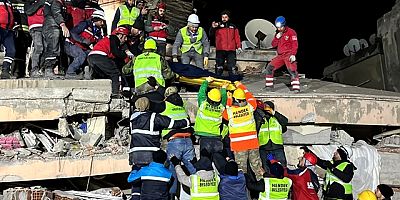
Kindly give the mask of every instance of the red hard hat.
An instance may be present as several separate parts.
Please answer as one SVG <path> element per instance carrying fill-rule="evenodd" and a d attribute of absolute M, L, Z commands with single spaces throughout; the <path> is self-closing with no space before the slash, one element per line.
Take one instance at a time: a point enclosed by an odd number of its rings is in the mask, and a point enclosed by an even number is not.
<path fill-rule="evenodd" d="M 166 8 L 166 4 L 163 2 L 161 2 L 157 4 L 157 8 L 167 9 Z"/>
<path fill-rule="evenodd" d="M 121 34 L 125 35 L 129 35 L 129 30 L 127 28 L 123 27 L 117 27 L 116 30 L 115 28 L 113 32 L 112 30 L 112 35 Z"/>
<path fill-rule="evenodd" d="M 303 157 L 307 160 L 313 165 L 315 165 L 317 162 L 317 158 L 313 153 L 307 152 L 308 153 L 304 153 Z"/>

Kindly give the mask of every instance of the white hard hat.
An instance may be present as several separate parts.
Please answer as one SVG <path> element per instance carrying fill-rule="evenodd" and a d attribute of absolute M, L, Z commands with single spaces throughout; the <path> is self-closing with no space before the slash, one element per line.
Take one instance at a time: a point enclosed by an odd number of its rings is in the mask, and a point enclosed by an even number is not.
<path fill-rule="evenodd" d="M 200 24 L 199 17 L 195 14 L 191 14 L 188 18 L 188 22 L 195 24 Z"/>
<path fill-rule="evenodd" d="M 94 18 L 99 18 L 103 20 L 106 20 L 105 15 L 106 14 L 102 11 L 100 10 L 96 10 L 92 13 L 91 17 Z"/>
<path fill-rule="evenodd" d="M 339 149 L 342 149 L 347 155 L 348 159 L 349 159 L 353 156 L 353 152 L 351 148 L 352 147 L 346 146 L 339 146 Z"/>

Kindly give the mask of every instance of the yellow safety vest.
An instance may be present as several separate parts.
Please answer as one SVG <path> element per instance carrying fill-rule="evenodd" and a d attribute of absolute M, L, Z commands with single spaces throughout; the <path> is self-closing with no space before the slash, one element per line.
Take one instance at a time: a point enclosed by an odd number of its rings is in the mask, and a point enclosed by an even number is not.
<path fill-rule="evenodd" d="M 265 187 L 265 191 L 259 194 L 259 200 L 284 200 L 288 199 L 290 190 L 292 183 L 291 179 L 284 177 L 286 178 L 281 179 L 275 178 L 264 178 Z"/>
<path fill-rule="evenodd" d="M 330 169 L 329 168 L 326 172 L 324 182 L 324 191 L 327 191 L 332 183 L 336 182 L 344 187 L 345 193 L 347 195 L 352 194 L 352 184 L 350 183 L 346 183 L 341 180 L 332 173 Z M 346 167 L 346 166 L 350 164 L 349 162 L 342 162 L 342 163 L 336 166 L 335 168 L 340 171 L 343 172 Z M 334 162 L 332 161 L 331 161 L 332 163 Z"/>
<path fill-rule="evenodd" d="M 151 76 L 153 76 L 157 81 L 159 85 L 165 86 L 165 81 L 162 75 L 162 68 L 160 58 L 161 60 L 160 55 L 157 54 L 152 52 L 145 52 L 147 53 L 143 53 L 136 57 L 134 64 L 133 71 L 135 82 L 135 86 L 136 88 L 142 85 L 148 81 L 147 78 Z"/>
<path fill-rule="evenodd" d="M 220 136 L 220 127 L 222 123 L 222 114 L 224 110 L 224 105 L 223 107 L 220 103 L 218 106 L 213 106 L 206 101 L 203 101 L 198 109 L 194 127 L 195 133 L 196 135 L 205 136 Z"/>
<path fill-rule="evenodd" d="M 210 180 L 204 180 L 200 178 L 201 177 L 195 174 L 190 176 L 191 182 L 191 186 L 190 190 L 191 194 L 191 200 L 220 200 L 219 196 L 218 187 L 220 180 L 219 176 L 215 173 L 214 174 L 214 178 Z"/>
<path fill-rule="evenodd" d="M 128 25 L 132 26 L 135 22 L 135 21 L 138 17 L 140 15 L 140 11 L 138 8 L 134 7 L 133 7 L 130 12 L 128 8 L 126 5 L 121 5 L 119 8 L 120 14 L 120 18 L 118 23 L 117 26 Z"/>
<path fill-rule="evenodd" d="M 198 28 L 198 34 L 195 43 L 191 43 L 191 38 L 192 37 L 188 36 L 188 27 L 186 26 L 180 29 L 180 31 L 183 39 L 183 43 L 181 47 L 181 52 L 184 53 L 188 52 L 192 47 L 193 47 L 198 54 L 202 54 L 203 50 L 203 45 L 201 41 L 203 36 L 203 28 L 201 27 Z"/>
<path fill-rule="evenodd" d="M 258 138 L 259 140 L 260 146 L 267 144 L 270 139 L 274 144 L 283 145 L 282 128 L 278 121 L 275 117 L 270 117 L 270 119 L 268 121 L 261 125 L 259 132 Z"/>
<path fill-rule="evenodd" d="M 184 107 L 178 106 L 175 105 L 169 102 L 165 102 L 166 107 L 164 111 L 160 114 L 162 115 L 170 117 L 171 119 L 178 120 L 184 119 L 188 118 L 188 115 Z M 164 129 L 161 134 L 162 136 L 163 137 L 168 134 L 171 129 Z"/>

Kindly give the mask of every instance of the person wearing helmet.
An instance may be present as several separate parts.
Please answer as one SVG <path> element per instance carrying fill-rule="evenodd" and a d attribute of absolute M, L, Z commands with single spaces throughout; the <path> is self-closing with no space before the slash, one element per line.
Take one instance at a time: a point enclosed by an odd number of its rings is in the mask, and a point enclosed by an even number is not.
<path fill-rule="evenodd" d="M 264 170 L 267 172 L 270 172 L 266 163 L 268 153 L 271 154 L 285 167 L 287 166 L 286 156 L 285 155 L 282 134 L 287 131 L 287 127 L 288 119 L 282 114 L 275 110 L 275 106 L 273 102 L 269 101 L 262 102 L 260 101 L 257 105 L 257 109 L 255 113 L 256 124 L 258 135 L 258 140 L 260 144 L 259 151 Z"/>
<path fill-rule="evenodd" d="M 382 184 L 378 185 L 375 191 L 375 194 L 378 200 L 390 200 L 391 198 L 394 194 L 394 193 L 393 189 L 389 186 L 385 184 Z"/>
<path fill-rule="evenodd" d="M 208 38 L 206 33 L 202 27 L 198 27 L 200 23 L 199 18 L 196 14 L 192 14 L 188 17 L 188 21 L 187 26 L 180 29 L 176 36 L 175 42 L 174 42 L 172 50 L 173 62 L 178 62 L 178 49 L 180 48 L 181 54 L 182 52 L 181 59 L 182 64 L 190 64 L 191 60 L 194 60 L 196 66 L 200 68 L 205 68 L 208 64 L 208 59 L 210 50 L 210 46 Z"/>
<path fill-rule="evenodd" d="M 320 159 L 317 155 L 317 165 L 322 168 L 327 170 L 325 176 L 324 181 L 323 194 L 325 199 L 336 199 L 351 200 L 353 199 L 352 190 L 352 186 L 351 181 L 354 175 L 354 171 L 357 169 L 354 165 L 349 159 L 351 158 L 352 154 L 352 150 L 348 147 L 341 146 L 334 152 L 333 156 L 332 161 Z M 303 147 L 304 151 L 312 153 L 307 147 Z"/>
<path fill-rule="evenodd" d="M 119 27 L 113 31 L 112 34 L 100 40 L 93 48 L 88 57 L 88 61 L 89 65 L 92 69 L 94 78 L 107 78 L 111 79 L 112 83 L 112 93 L 114 97 L 119 97 L 119 77 L 121 74 L 120 69 L 125 63 L 125 59 L 133 57 L 133 54 L 128 50 L 125 45 L 129 31 L 126 27 Z"/>
<path fill-rule="evenodd" d="M 274 71 L 278 69 L 284 65 L 286 65 L 291 78 L 291 85 L 294 92 L 300 92 L 300 85 L 299 78 L 297 70 L 297 64 L 296 57 L 298 46 L 297 34 L 294 30 L 286 25 L 286 19 L 282 16 L 278 16 L 275 21 L 275 25 L 277 29 L 275 36 L 272 41 L 272 46 L 277 48 L 278 55 L 267 65 L 265 69 L 266 75 L 266 88 L 269 92 L 273 90 L 274 80 Z"/>
<path fill-rule="evenodd" d="M 83 79 L 83 73 L 78 73 L 84 70 L 80 69 L 86 60 L 87 56 L 94 44 L 96 44 L 103 36 L 102 29 L 105 24 L 105 15 L 103 11 L 94 11 L 90 20 L 86 20 L 81 22 L 70 31 L 71 37 L 66 39 L 64 43 L 65 53 L 69 56 L 73 58 L 73 60 L 70 64 L 67 70 L 65 77 L 67 79 Z M 87 70 L 84 79 L 89 79 L 91 78 Z"/>
<path fill-rule="evenodd" d="M 134 0 L 126 0 L 125 4 L 119 6 L 114 15 L 114 18 L 112 23 L 112 27 L 111 29 L 112 31 L 118 27 L 123 26 L 132 26 L 139 17 L 141 13 L 140 9 L 136 8 L 134 4 Z"/>
<path fill-rule="evenodd" d="M 226 59 L 229 74 L 230 76 L 236 74 L 235 70 L 236 66 L 236 54 L 240 54 L 242 52 L 241 43 L 239 32 L 238 28 L 230 21 L 231 13 L 226 10 L 221 13 L 221 22 L 213 22 L 210 31 L 210 38 L 215 36 L 216 54 L 216 60 L 215 73 L 222 76 L 223 71 L 223 67 Z"/>
<path fill-rule="evenodd" d="M 377 198 L 374 192 L 370 190 L 366 190 L 362 191 L 362 192 L 358 194 L 358 196 L 357 200 L 377 200 Z"/>
<path fill-rule="evenodd" d="M 203 81 L 198 93 L 198 109 L 195 121 L 194 129 L 195 135 L 199 138 L 200 150 L 205 149 L 212 154 L 218 152 L 222 152 L 223 146 L 221 134 L 222 118 L 222 114 L 225 108 L 227 100 L 227 96 L 226 91 L 227 84 L 224 84 L 221 89 L 213 88 L 207 93 L 208 84 L 214 81 L 214 78 L 208 76 L 205 81 Z"/>
<path fill-rule="evenodd" d="M 236 88 L 232 96 L 232 104 L 230 105 L 228 104 L 223 114 L 223 118 L 228 121 L 228 125 L 230 142 L 230 147 L 234 154 L 235 159 L 238 164 L 240 169 L 245 173 L 247 173 L 247 160 L 249 160 L 251 166 L 254 170 L 258 178 L 262 178 L 262 164 L 260 160 L 259 150 L 259 143 L 257 138 L 256 123 L 253 114 L 257 107 L 256 100 L 252 94 L 252 93 L 248 91 L 245 85 L 238 81 L 235 81 Z"/>
<path fill-rule="evenodd" d="M 163 2 L 161 2 L 157 4 L 156 13 L 153 15 L 148 15 L 148 19 L 146 21 L 145 31 L 148 32 L 149 36 L 154 39 L 157 43 L 157 51 L 160 55 L 164 57 L 166 53 L 166 40 L 168 36 L 168 26 L 169 22 L 170 21 L 166 20 L 165 14 L 166 10 L 166 4 Z"/>

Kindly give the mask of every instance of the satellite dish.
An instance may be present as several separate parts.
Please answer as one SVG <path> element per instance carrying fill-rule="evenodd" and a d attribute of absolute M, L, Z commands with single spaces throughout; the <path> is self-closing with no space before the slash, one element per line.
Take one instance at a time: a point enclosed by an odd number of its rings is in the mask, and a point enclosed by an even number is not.
<path fill-rule="evenodd" d="M 368 43 L 365 39 L 361 39 L 359 40 L 360 42 L 361 49 L 364 49 L 369 47 L 369 44 Z"/>
<path fill-rule="evenodd" d="M 347 44 L 346 44 L 343 49 L 343 52 L 347 57 L 351 55 L 350 52 L 350 50 Z"/>
<path fill-rule="evenodd" d="M 350 51 L 351 56 L 352 55 L 359 51 L 361 48 L 360 41 L 357 39 L 353 39 L 355 38 L 351 39 L 350 40 L 347 45 Z"/>
<path fill-rule="evenodd" d="M 369 42 L 371 45 L 375 45 L 376 41 L 376 34 L 372 34 L 369 38 Z"/>
<path fill-rule="evenodd" d="M 272 48 L 271 42 L 275 34 L 276 30 L 275 26 L 270 22 L 266 20 L 262 19 L 253 19 L 246 24 L 245 29 L 245 33 L 246 37 L 253 46 L 258 47 L 262 49 L 267 49 Z"/>

